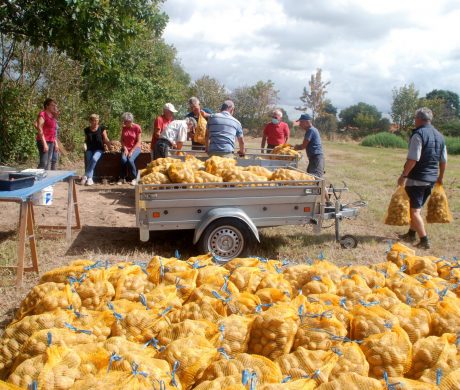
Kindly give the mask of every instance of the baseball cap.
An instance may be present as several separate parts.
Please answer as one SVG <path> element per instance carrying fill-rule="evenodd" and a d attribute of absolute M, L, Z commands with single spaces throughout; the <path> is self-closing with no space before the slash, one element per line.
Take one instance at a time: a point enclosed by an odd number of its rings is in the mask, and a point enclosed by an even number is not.
<path fill-rule="evenodd" d="M 164 106 L 164 110 L 167 110 L 173 113 L 179 112 L 175 109 L 175 108 L 173 104 L 169 103 L 166 103 Z"/>
<path fill-rule="evenodd" d="M 312 117 L 308 114 L 301 114 L 300 119 L 299 117 L 298 121 L 305 121 L 309 120 L 308 121 L 312 120 Z"/>

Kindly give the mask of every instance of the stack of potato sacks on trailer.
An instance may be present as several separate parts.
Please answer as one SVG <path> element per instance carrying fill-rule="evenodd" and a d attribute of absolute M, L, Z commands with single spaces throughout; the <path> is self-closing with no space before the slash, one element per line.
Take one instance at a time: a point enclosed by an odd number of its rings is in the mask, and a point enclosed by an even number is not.
<path fill-rule="evenodd" d="M 30 388 L 45 389 L 229 389 L 344 389 L 433 389 L 452 390 L 460 388 L 460 356 L 459 352 L 460 318 L 460 269 L 458 261 L 418 256 L 404 245 L 396 244 L 387 253 L 387 261 L 369 266 L 355 265 L 339 267 L 323 259 L 307 260 L 305 264 L 293 265 L 284 262 L 259 258 L 238 258 L 218 267 L 209 255 L 194 257 L 186 261 L 155 256 L 148 264 L 123 262 L 112 264 L 82 260 L 46 273 L 22 302 L 14 320 L 6 329 L 0 341 L 0 380 L 0 389 Z"/>
<path fill-rule="evenodd" d="M 251 166 L 245 167 L 237 166 L 237 161 L 234 159 L 214 156 L 203 162 L 191 155 L 186 155 L 184 161 L 173 158 L 161 158 L 153 161 L 148 165 L 146 169 L 140 171 L 141 181 L 142 184 L 196 183 L 250 182 L 285 181 L 289 180 L 306 181 L 315 180 L 315 177 L 302 172 L 290 169 L 282 168 L 277 169 L 273 172 L 261 166 Z"/>

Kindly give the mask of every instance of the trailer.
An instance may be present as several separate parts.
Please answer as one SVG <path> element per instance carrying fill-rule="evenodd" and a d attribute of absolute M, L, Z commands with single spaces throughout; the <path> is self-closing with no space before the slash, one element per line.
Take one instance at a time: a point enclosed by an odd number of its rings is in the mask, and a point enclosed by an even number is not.
<path fill-rule="evenodd" d="M 141 241 L 148 241 L 150 231 L 179 230 L 186 230 L 190 229 L 194 231 L 193 244 L 197 246 L 200 253 L 211 252 L 217 261 L 226 262 L 233 258 L 244 256 L 254 243 L 260 242 L 259 228 L 287 225 L 314 225 L 314 233 L 319 233 L 325 220 L 335 220 L 336 240 L 345 248 L 357 247 L 357 239 L 351 235 L 340 236 L 340 224 L 343 219 L 357 217 L 360 204 L 343 205 L 338 196 L 333 206 L 326 206 L 326 193 L 340 194 L 348 188 L 332 189 L 326 187 L 324 179 L 317 178 L 310 181 L 286 181 L 174 184 L 137 184 L 135 188 L 136 219 Z"/>

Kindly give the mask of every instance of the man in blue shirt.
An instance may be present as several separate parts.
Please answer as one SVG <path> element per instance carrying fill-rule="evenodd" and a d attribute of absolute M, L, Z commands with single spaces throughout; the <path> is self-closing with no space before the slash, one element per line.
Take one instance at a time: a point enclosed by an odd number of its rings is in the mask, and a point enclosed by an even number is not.
<path fill-rule="evenodd" d="M 301 145 L 296 145 L 294 149 L 299 150 L 306 149 L 306 153 L 309 161 L 307 169 L 307 173 L 308 173 L 317 177 L 322 177 L 324 174 L 324 159 L 320 135 L 318 129 L 312 126 L 311 117 L 309 114 L 302 114 L 298 120 L 301 128 L 305 130 L 305 134 L 303 142 Z"/>
<path fill-rule="evenodd" d="M 237 138 L 239 145 L 239 155 L 243 156 L 245 152 L 245 147 L 242 128 L 241 124 L 233 115 L 235 108 L 233 101 L 229 100 L 226 100 L 221 107 L 221 112 L 210 116 L 207 123 L 206 142 L 206 151 L 209 156 L 232 157 L 235 149 L 235 138 Z"/>
<path fill-rule="evenodd" d="M 417 110 L 415 116 L 415 128 L 412 133 L 409 143 L 409 149 L 406 161 L 402 173 L 397 182 L 401 186 L 405 186 L 405 188 L 410 200 L 410 227 L 407 233 L 399 236 L 399 238 L 409 242 L 416 242 L 416 233 L 419 235 L 420 241 L 416 246 L 422 249 L 430 249 L 430 245 L 421 214 L 421 209 L 430 195 L 435 182 L 442 183 L 447 163 L 447 153 L 444 138 L 439 131 L 432 126 L 433 112 L 428 108 L 424 107 Z"/>

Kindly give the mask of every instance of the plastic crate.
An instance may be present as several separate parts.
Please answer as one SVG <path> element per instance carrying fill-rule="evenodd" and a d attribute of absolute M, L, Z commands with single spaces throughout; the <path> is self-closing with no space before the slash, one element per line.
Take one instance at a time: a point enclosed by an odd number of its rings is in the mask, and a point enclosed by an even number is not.
<path fill-rule="evenodd" d="M 12 173 L 8 174 L 4 174 L 0 175 L 0 191 L 12 191 L 33 186 L 36 178 L 32 175 L 28 175 Z"/>

